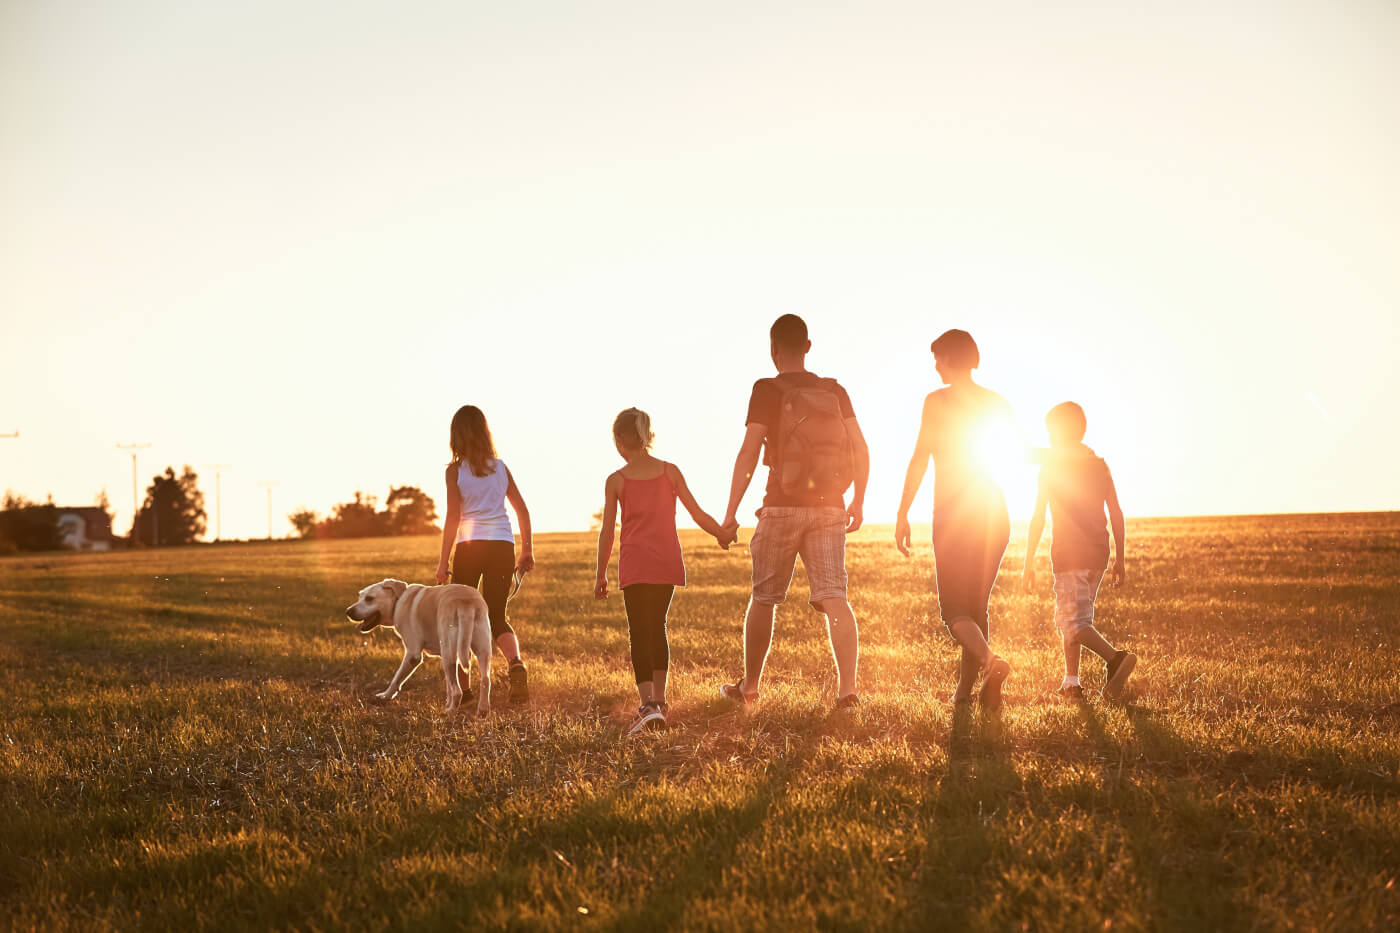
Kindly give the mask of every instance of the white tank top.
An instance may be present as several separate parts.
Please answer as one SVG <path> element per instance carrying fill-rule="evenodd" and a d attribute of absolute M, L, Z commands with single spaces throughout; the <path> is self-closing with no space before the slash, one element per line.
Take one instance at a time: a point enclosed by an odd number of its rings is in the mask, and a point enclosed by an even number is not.
<path fill-rule="evenodd" d="M 484 477 L 475 476 L 465 460 L 459 464 L 457 483 L 460 494 L 460 519 L 456 542 L 477 540 L 504 541 L 513 542 L 514 537 L 511 523 L 506 511 L 507 470 L 504 462 L 497 458 L 492 465 L 492 472 Z"/>

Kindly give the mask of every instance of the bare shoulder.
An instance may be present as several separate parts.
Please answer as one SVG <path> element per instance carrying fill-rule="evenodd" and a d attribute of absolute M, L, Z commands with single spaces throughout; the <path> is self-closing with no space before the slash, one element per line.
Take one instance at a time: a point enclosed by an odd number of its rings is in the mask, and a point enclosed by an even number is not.
<path fill-rule="evenodd" d="M 617 492 L 621 488 L 624 478 L 621 468 L 608 476 L 605 485 L 605 491 L 610 492 Z"/>

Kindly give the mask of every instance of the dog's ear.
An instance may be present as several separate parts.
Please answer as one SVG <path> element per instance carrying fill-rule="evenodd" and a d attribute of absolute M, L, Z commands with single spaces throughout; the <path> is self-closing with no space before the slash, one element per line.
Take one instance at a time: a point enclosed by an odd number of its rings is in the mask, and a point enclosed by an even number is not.
<path fill-rule="evenodd" d="M 407 588 L 407 584 L 402 581 L 391 579 L 385 579 L 380 585 L 392 594 L 393 598 L 396 600 L 403 595 Z"/>

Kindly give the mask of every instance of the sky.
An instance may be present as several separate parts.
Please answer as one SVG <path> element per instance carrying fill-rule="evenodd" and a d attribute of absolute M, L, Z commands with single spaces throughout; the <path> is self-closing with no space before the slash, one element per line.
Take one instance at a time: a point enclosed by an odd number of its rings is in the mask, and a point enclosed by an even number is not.
<path fill-rule="evenodd" d="M 1400 377 L 1400 7 L 1392 2 L 894 3 L 245 3 L 0 1 L 0 435 L 0 487 L 63 505 L 87 505 L 106 489 L 121 533 L 131 525 L 132 460 L 117 444 L 138 441 L 141 489 L 167 464 L 199 471 L 215 534 L 214 464 L 223 464 L 219 510 L 224 537 L 266 536 L 271 481 L 274 535 L 291 533 L 285 515 L 410 483 L 442 502 L 449 418 L 462 403 L 482 406 L 540 530 L 586 529 L 617 459 L 608 428 L 615 413 L 634 404 L 652 413 L 659 456 L 678 463 L 704 508 L 722 514 L 752 381 L 772 373 L 766 329 L 779 313 L 800 313 L 812 331 L 809 367 L 846 385 L 873 451 L 867 520 L 893 520 L 924 394 L 938 387 L 928 343 L 948 327 L 969 329 L 983 349 L 977 379 L 1009 399 L 1028 440 L 1043 440 L 1043 412 L 1066 398 L 1086 408 L 1089 444 L 1108 460 L 1129 516 L 1397 509 Z M 1013 516 L 1027 517 L 1035 478 L 1026 467 L 1007 478 Z M 740 515 L 749 523 L 761 497 L 752 490 Z M 927 487 L 913 508 L 917 520 L 932 508 Z"/>

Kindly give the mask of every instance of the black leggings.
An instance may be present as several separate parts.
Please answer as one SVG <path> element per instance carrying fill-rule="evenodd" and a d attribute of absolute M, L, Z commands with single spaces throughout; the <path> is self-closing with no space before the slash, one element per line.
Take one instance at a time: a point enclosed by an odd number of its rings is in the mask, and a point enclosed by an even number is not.
<path fill-rule="evenodd" d="M 656 671 L 667 671 L 669 667 L 669 650 L 666 627 L 668 609 L 674 593 L 674 585 L 636 583 L 622 589 L 628 622 L 632 661 L 637 684 L 652 682 Z"/>
<path fill-rule="evenodd" d="M 487 540 L 457 542 L 452 564 L 451 581 L 478 589 L 487 603 L 491 632 L 493 640 L 505 634 L 514 634 L 506 619 L 506 609 L 515 563 L 514 542 Z"/>
<path fill-rule="evenodd" d="M 953 511 L 954 520 L 941 523 L 936 511 L 933 532 L 936 581 L 941 617 L 951 632 L 951 624 L 960 619 L 969 619 L 979 626 L 984 637 L 989 639 L 988 603 L 1009 538 L 1009 520 L 1004 506 L 999 508 L 971 509 L 960 512 Z"/>

